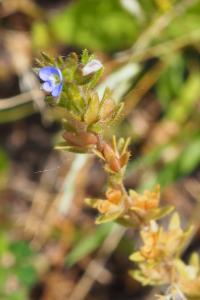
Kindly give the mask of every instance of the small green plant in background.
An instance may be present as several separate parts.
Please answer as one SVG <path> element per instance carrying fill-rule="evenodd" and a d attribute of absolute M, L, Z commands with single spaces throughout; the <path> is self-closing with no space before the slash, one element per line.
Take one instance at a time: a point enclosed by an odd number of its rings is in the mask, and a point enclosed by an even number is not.
<path fill-rule="evenodd" d="M 193 230 L 192 226 L 184 230 L 181 227 L 180 216 L 176 212 L 171 216 L 167 230 L 156 222 L 172 212 L 173 206 L 160 206 L 160 189 L 157 185 L 151 190 L 146 190 L 141 194 L 133 190 L 126 191 L 123 181 L 130 154 L 128 148 L 130 140 L 122 137 L 118 139 L 114 136 L 111 141 L 107 141 L 106 134 L 107 129 L 118 121 L 123 110 L 123 104 L 117 104 L 112 97 L 110 90 L 106 88 L 101 99 L 95 89 L 103 71 L 103 64 L 84 49 L 80 59 L 74 52 L 66 58 L 60 57 L 56 60 L 46 54 L 42 54 L 42 59 L 38 62 L 39 66 L 38 73 L 42 83 L 42 88 L 47 94 L 46 100 L 62 121 L 63 129 L 63 137 L 61 142 L 56 145 L 56 149 L 78 153 L 88 153 L 96 155 L 102 161 L 108 180 L 104 199 L 85 199 L 86 204 L 97 210 L 99 214 L 96 220 L 97 224 L 114 221 L 128 228 L 133 228 L 138 230 L 141 236 L 142 242 L 138 249 L 130 256 L 130 260 L 136 264 L 136 268 L 129 274 L 144 285 L 160 286 L 167 285 L 166 295 L 160 296 L 160 299 L 198 299 L 200 295 L 200 282 L 199 263 L 197 254 L 193 254 L 188 265 L 181 260 L 181 256 Z"/>
<path fill-rule="evenodd" d="M 28 298 L 29 290 L 38 279 L 38 273 L 36 268 L 33 262 L 35 254 L 27 242 L 18 240 L 19 241 L 13 241 L 7 236 L 2 232 L 0 232 L 0 288 L 1 292 L 0 297 L 1 299 L 10 300 L 25 300 Z"/>

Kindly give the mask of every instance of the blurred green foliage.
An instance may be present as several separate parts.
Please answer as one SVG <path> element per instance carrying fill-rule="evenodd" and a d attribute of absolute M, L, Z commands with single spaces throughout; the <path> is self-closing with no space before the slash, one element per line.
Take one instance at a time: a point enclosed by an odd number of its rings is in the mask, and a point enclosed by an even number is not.
<path fill-rule="evenodd" d="M 184 84 L 186 69 L 186 63 L 182 54 L 178 53 L 172 57 L 168 67 L 163 71 L 155 87 L 158 98 L 162 105 L 162 108 L 167 111 L 170 105 L 170 103 L 174 98 L 178 97 L 182 88 Z"/>
<path fill-rule="evenodd" d="M 92 233 L 87 236 L 82 237 L 74 246 L 72 250 L 67 256 L 66 261 L 67 266 L 71 266 L 78 262 L 80 260 L 94 251 L 100 246 L 110 231 L 113 225 L 112 223 L 108 223 L 100 226 L 96 227 Z"/>
<path fill-rule="evenodd" d="M 66 9 L 65 9 L 58 13 L 50 19 L 48 29 L 45 24 L 40 22 L 35 24 L 33 28 L 33 39 L 35 46 L 42 46 L 49 43 L 48 30 L 58 42 L 62 42 L 64 44 L 70 44 L 82 48 L 86 47 L 93 50 L 112 51 L 126 48 L 131 46 L 138 33 L 139 25 L 137 20 L 120 5 L 120 1 L 112 0 L 80 0 L 70 4 Z M 41 43 L 38 45 L 39 40 Z"/>
<path fill-rule="evenodd" d="M 29 243 L 25 241 L 21 240 L 15 241 L 11 241 L 2 230 L 0 233 L 0 295 L 1 299 L 10 300 L 25 300 L 27 299 L 30 287 L 35 283 L 38 278 L 36 269 L 33 264 L 33 260 L 35 253 L 30 247 Z"/>

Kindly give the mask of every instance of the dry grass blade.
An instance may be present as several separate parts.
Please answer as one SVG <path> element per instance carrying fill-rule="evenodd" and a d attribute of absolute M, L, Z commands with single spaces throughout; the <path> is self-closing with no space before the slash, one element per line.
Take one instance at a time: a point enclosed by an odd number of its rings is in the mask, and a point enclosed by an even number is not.
<path fill-rule="evenodd" d="M 75 287 L 70 296 L 68 300 L 84 300 L 87 295 L 92 287 L 94 283 L 98 278 L 102 276 L 105 271 L 104 267 L 108 261 L 113 252 L 119 243 L 125 232 L 125 228 L 119 227 L 118 225 L 114 225 L 113 228 L 110 233 L 105 240 L 103 244 L 97 253 L 96 258 L 94 259 L 89 263 L 85 272 Z"/>

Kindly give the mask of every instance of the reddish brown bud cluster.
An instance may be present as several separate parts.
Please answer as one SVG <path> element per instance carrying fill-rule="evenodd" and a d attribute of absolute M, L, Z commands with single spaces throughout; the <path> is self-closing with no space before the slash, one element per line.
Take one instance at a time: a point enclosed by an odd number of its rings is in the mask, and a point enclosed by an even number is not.
<path fill-rule="evenodd" d="M 63 138 L 72 145 L 74 146 L 81 147 L 86 147 L 90 145 L 96 145 L 98 140 L 96 135 L 92 133 L 88 132 L 79 132 L 81 133 L 69 132 L 65 131 L 63 135 Z"/>
<path fill-rule="evenodd" d="M 111 170 L 115 172 L 119 172 L 121 168 L 120 159 L 119 157 L 108 144 L 104 144 L 102 152 L 105 159 Z"/>
<path fill-rule="evenodd" d="M 98 200 L 96 204 L 97 209 L 103 214 L 109 213 L 113 211 L 117 211 L 119 206 L 122 199 L 122 194 L 120 190 L 108 189 L 108 191 L 106 193 L 106 200 Z"/>
<path fill-rule="evenodd" d="M 111 171 L 112 172 L 117 173 L 121 171 L 127 164 L 130 154 L 127 150 L 127 148 L 128 142 L 123 140 L 123 145 L 122 149 L 118 149 L 118 146 L 117 148 L 115 137 L 113 137 L 113 140 L 112 145 L 107 144 L 109 143 L 99 141 L 97 147 L 98 153 L 101 157 L 106 163 L 107 164 L 106 169 Z"/>

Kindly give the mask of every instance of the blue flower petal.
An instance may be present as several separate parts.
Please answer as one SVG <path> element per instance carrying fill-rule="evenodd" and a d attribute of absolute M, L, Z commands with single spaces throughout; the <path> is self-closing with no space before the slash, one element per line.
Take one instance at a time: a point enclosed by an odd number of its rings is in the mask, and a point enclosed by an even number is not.
<path fill-rule="evenodd" d="M 59 78 L 61 82 L 62 80 L 62 74 L 60 70 L 54 67 L 48 66 L 46 67 L 44 67 L 39 70 L 39 75 L 40 79 L 44 81 L 48 81 L 52 75 L 57 75 Z"/>
<path fill-rule="evenodd" d="M 52 94 L 53 97 L 58 97 L 60 94 L 62 90 L 62 83 L 61 83 L 57 85 L 56 86 L 53 90 L 51 94 Z"/>
<path fill-rule="evenodd" d="M 58 74 L 60 81 L 61 83 L 63 79 L 63 78 L 61 70 L 57 68 Z"/>
<path fill-rule="evenodd" d="M 53 86 L 51 81 L 47 81 L 43 83 L 42 86 L 43 90 L 47 92 L 52 92 L 52 91 L 54 88 L 54 86 Z"/>

